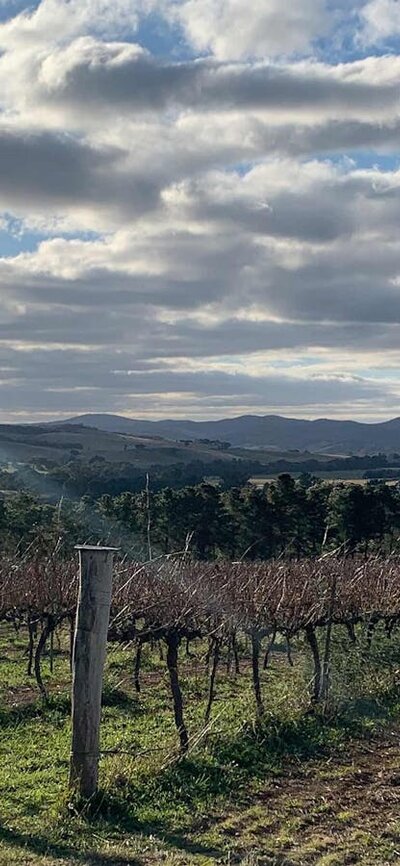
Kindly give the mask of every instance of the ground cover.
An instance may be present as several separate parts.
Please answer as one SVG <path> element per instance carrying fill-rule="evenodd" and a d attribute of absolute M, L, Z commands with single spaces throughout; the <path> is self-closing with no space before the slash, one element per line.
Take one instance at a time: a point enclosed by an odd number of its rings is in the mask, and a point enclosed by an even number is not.
<path fill-rule="evenodd" d="M 54 672 L 50 675 L 48 658 L 43 662 L 51 700 L 44 707 L 26 670 L 26 635 L 2 625 L 0 647 L 0 864 L 26 864 L 52 866 L 65 863 L 110 866 L 157 864 L 210 866 L 215 863 L 272 866 L 400 863 L 400 749 L 400 698 L 397 667 L 400 662 L 400 643 L 395 633 L 390 642 L 380 631 L 367 654 L 363 634 L 354 648 L 344 633 L 336 634 L 332 677 L 332 702 L 326 720 L 310 709 L 308 690 L 311 663 L 300 639 L 293 648 L 294 667 L 289 666 L 284 649 L 278 642 L 264 677 L 265 721 L 256 725 L 249 660 L 244 646 L 239 677 L 227 672 L 226 657 L 217 676 L 217 693 L 209 727 L 204 726 L 207 686 L 204 660 L 205 646 L 191 647 L 189 657 L 182 647 L 180 662 L 190 740 L 189 755 L 179 762 L 164 661 L 159 656 L 159 647 L 144 649 L 141 695 L 133 689 L 133 648 L 110 648 L 105 681 L 102 729 L 101 794 L 89 814 L 68 800 L 67 784 L 70 737 L 69 708 L 69 665 L 66 633 L 55 644 Z"/>

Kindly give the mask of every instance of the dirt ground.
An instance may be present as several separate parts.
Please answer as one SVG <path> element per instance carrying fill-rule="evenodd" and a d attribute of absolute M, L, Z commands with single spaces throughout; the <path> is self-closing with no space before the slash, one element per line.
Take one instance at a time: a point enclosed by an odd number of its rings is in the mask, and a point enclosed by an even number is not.
<path fill-rule="evenodd" d="M 232 838 L 232 851 L 228 862 L 254 864 L 258 866 L 297 866 L 301 864 L 317 864 L 321 866 L 344 866 L 348 864 L 400 864 L 400 729 L 396 727 L 378 738 L 350 743 L 344 755 L 301 765 L 291 764 L 281 777 L 271 780 L 254 800 L 239 814 L 233 812 L 222 820 L 212 833 L 214 837 L 224 835 Z"/>

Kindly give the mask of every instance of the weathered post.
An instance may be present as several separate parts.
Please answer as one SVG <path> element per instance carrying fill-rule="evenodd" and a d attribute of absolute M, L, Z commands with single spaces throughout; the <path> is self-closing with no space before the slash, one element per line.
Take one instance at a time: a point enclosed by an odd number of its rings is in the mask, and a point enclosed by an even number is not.
<path fill-rule="evenodd" d="M 70 787 L 87 800 L 97 792 L 98 777 L 99 745 L 102 687 L 111 601 L 113 560 L 114 548 L 106 547 L 78 546 L 80 570 L 79 594 L 74 636 L 72 670 L 72 746 L 70 768 Z"/>

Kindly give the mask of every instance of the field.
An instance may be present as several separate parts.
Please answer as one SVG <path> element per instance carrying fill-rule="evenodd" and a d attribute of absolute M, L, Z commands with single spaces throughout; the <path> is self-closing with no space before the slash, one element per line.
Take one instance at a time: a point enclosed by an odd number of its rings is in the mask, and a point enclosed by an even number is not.
<path fill-rule="evenodd" d="M 49 706 L 42 706 L 25 674 L 23 656 L 25 646 L 22 639 L 3 629 L 1 672 L 2 689 L 0 786 L 1 796 L 0 863 L 31 864 L 161 864 L 294 864 L 397 863 L 400 843 L 399 801 L 400 761 L 398 746 L 400 705 L 386 671 L 380 684 L 374 657 L 355 702 L 342 695 L 342 715 L 325 723 L 308 714 L 305 692 L 307 667 L 301 645 L 296 649 L 294 668 L 288 666 L 283 652 L 275 651 L 268 674 L 268 722 L 255 729 L 248 661 L 238 679 L 221 672 L 214 722 L 202 739 L 205 685 L 204 664 L 199 653 L 194 660 L 182 658 L 186 691 L 199 696 L 190 716 L 193 745 L 185 761 L 176 762 L 171 708 L 162 667 L 156 653 L 147 652 L 140 699 L 134 694 L 125 651 L 110 651 L 103 707 L 102 748 L 123 753 L 103 757 L 101 765 L 102 794 L 90 817 L 68 808 L 67 785 L 69 738 L 68 663 L 65 650 L 57 651 Z"/>
<path fill-rule="evenodd" d="M 242 448 L 235 446 L 230 450 L 230 454 L 239 457 L 247 459 L 251 458 L 262 463 L 268 463 L 283 460 L 293 463 L 299 463 L 299 472 L 301 469 L 301 464 L 309 460 L 314 460 L 323 463 L 330 459 L 339 458 L 345 459 L 345 455 L 341 454 L 319 453 L 306 451 L 302 451 L 298 449 L 288 450 L 281 450 L 277 448 Z"/>
<path fill-rule="evenodd" d="M 369 482 L 369 480 L 362 477 L 365 472 L 349 472 L 325 473 L 316 471 L 312 473 L 314 477 L 319 478 L 322 480 L 346 484 L 356 484 L 366 486 Z M 277 476 L 275 475 L 269 475 L 267 476 L 250 478 L 250 482 L 253 486 L 261 488 L 267 483 L 276 480 Z M 398 484 L 399 480 L 384 479 L 386 485 L 390 486 L 394 486 Z M 299 478 L 301 473 L 289 473 L 295 478 Z"/>
<path fill-rule="evenodd" d="M 68 805 L 67 790 L 69 739 L 69 674 L 66 648 L 56 650 L 54 675 L 45 670 L 52 694 L 47 708 L 40 703 L 26 674 L 25 642 L 8 627 L 1 630 L 1 794 L 0 863 L 54 865 L 67 863 L 110 866 L 153 864 L 278 864 L 379 864 L 399 862 L 400 832 L 399 806 L 400 760 L 398 745 L 400 706 L 390 666 L 381 668 L 385 639 L 381 636 L 355 695 L 348 696 L 349 661 L 343 670 L 343 635 L 335 648 L 337 672 L 335 692 L 342 711 L 326 722 L 307 712 L 306 684 L 309 671 L 302 643 L 295 647 L 293 668 L 288 665 L 282 647 L 277 646 L 266 674 L 268 715 L 265 724 L 255 728 L 248 657 L 243 659 L 242 672 L 236 677 L 221 670 L 213 722 L 201 739 L 206 691 L 203 648 L 191 659 L 182 654 L 183 684 L 191 699 L 190 726 L 193 740 L 188 757 L 177 763 L 170 701 L 163 666 L 156 651 L 146 650 L 140 697 L 134 693 L 126 650 L 110 650 L 107 666 L 102 725 L 102 749 L 122 752 L 101 758 L 102 793 L 90 817 Z M 395 654 L 400 656 L 400 644 L 395 641 Z M 350 664 L 359 666 L 355 653 Z"/>
<path fill-rule="evenodd" d="M 196 564 L 121 566 L 116 570 L 103 699 L 99 796 L 87 806 L 67 794 L 70 741 L 70 633 L 66 617 L 75 603 L 75 563 L 3 560 L 1 564 L 0 693 L 0 864 L 116 866 L 127 864 L 282 866 L 400 863 L 400 752 L 400 644 L 399 623 L 400 573 L 397 557 L 387 562 L 327 559 L 312 562 L 210 566 Z M 28 623 L 40 609 L 37 634 L 52 622 L 54 638 L 42 659 L 43 695 L 39 696 L 36 682 L 28 673 Z M 176 645 L 179 653 L 172 667 L 179 672 L 188 742 L 182 749 L 181 731 L 175 730 L 171 678 L 170 646 Z M 329 636 L 329 675 L 324 700 L 316 700 L 314 636 L 325 664 Z M 138 640 L 141 647 L 141 666 L 137 662 Z M 269 649 L 266 668 L 261 661 Z"/>

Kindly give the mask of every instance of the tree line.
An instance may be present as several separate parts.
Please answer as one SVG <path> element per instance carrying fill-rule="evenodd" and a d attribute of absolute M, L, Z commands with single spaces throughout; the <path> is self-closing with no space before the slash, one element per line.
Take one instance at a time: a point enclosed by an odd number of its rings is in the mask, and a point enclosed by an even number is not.
<path fill-rule="evenodd" d="M 266 468 L 258 461 L 241 459 L 225 460 L 219 458 L 206 462 L 197 459 L 182 463 L 173 463 L 167 466 L 156 464 L 146 468 L 128 463 L 108 463 L 100 456 L 95 455 L 87 462 L 75 459 L 62 464 L 52 465 L 52 461 L 43 461 L 39 469 L 26 465 L 11 472 L 6 469 L 0 470 L 0 488 L 7 491 L 29 490 L 55 502 L 63 495 L 74 500 L 86 495 L 97 498 L 103 494 L 116 496 L 126 492 L 140 493 L 146 482 L 146 473 L 150 471 L 153 491 L 160 491 L 167 487 L 176 489 L 201 483 L 205 477 L 217 477 L 223 487 L 240 486 L 246 483 L 251 476 L 260 475 Z"/>
<path fill-rule="evenodd" d="M 389 479 L 400 479 L 400 455 L 396 453 L 390 456 L 384 454 L 333 458 L 322 460 L 311 457 L 300 459 L 255 460 L 249 451 L 249 458 L 235 457 L 224 459 L 217 457 L 213 460 L 192 459 L 185 462 L 175 462 L 168 465 L 146 463 L 139 465 L 126 462 L 109 463 L 100 455 L 94 455 L 88 460 L 79 455 L 79 449 L 74 448 L 70 459 L 63 463 L 43 458 L 38 466 L 17 466 L 11 473 L 8 468 L 0 468 L 0 489 L 14 491 L 26 489 L 45 497 L 50 501 L 56 502 L 61 495 L 75 500 L 86 495 L 97 498 L 104 494 L 115 497 L 126 492 L 139 493 L 145 485 L 147 472 L 151 474 L 153 492 L 159 492 L 166 488 L 177 490 L 183 487 L 198 485 L 206 478 L 217 478 L 222 488 L 243 487 L 251 477 L 276 476 L 280 474 L 304 474 L 321 473 L 341 476 L 344 472 L 356 472 L 370 480 Z M 228 443 L 221 442 L 218 451 L 227 450 Z M 170 452 L 177 450 L 171 447 Z"/>
<path fill-rule="evenodd" d="M 153 490 L 151 478 L 149 488 L 138 492 L 126 491 L 115 496 L 104 494 L 98 497 L 84 496 L 75 501 L 61 499 L 53 505 L 28 492 L 15 493 L 0 502 L 0 543 L 3 550 L 53 544 L 69 553 L 75 543 L 111 543 L 143 560 L 188 549 L 200 560 L 266 560 L 279 557 L 300 558 L 319 555 L 323 551 L 342 549 L 346 554 L 396 551 L 400 532 L 400 488 L 376 481 L 365 485 L 318 480 L 305 473 L 296 480 L 287 473 L 259 488 L 248 484 L 225 489 L 210 483 L 202 483 L 175 489 L 169 487 Z"/>

